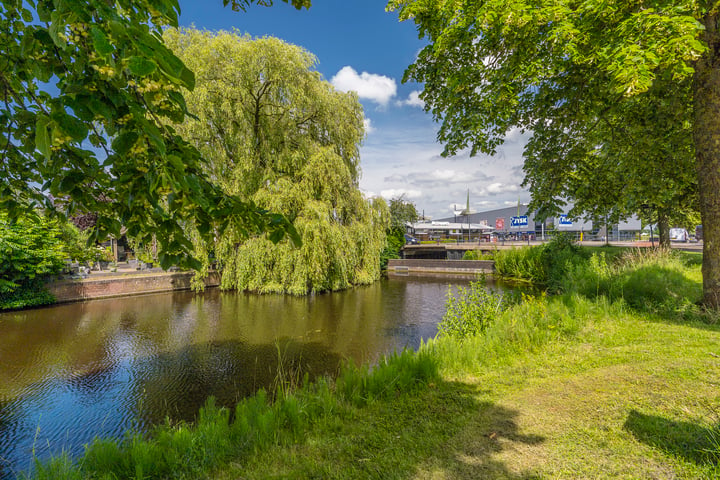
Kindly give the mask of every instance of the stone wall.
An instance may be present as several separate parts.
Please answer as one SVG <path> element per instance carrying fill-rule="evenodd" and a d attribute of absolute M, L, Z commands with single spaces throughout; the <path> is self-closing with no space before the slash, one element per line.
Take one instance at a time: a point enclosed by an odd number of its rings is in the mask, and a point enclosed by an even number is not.
<path fill-rule="evenodd" d="M 56 298 L 58 303 L 62 303 L 103 298 L 190 289 L 193 272 L 164 273 L 126 274 L 76 280 L 65 280 L 55 281 L 47 284 L 48 289 Z M 220 275 L 216 272 L 211 272 L 205 282 L 207 288 L 220 285 Z"/>

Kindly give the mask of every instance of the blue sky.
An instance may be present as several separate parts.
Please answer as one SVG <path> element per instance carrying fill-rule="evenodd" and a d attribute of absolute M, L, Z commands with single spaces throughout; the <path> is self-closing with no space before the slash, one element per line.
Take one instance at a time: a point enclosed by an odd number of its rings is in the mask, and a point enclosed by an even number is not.
<path fill-rule="evenodd" d="M 423 86 L 416 84 L 402 84 L 401 80 L 406 67 L 413 62 L 418 52 L 426 43 L 418 38 L 414 23 L 399 22 L 396 13 L 385 13 L 386 0 L 314 0 L 311 9 L 299 11 L 278 0 L 272 8 L 252 7 L 246 12 L 236 12 L 222 6 L 222 0 L 181 1 L 180 25 L 210 30 L 230 30 L 234 28 L 254 36 L 274 36 L 303 47 L 318 58 L 317 70 L 338 89 L 357 91 L 364 108 L 367 128 L 367 137 L 361 149 L 362 176 L 359 187 L 369 195 L 381 195 L 389 199 L 402 194 L 415 203 L 419 211 L 436 218 L 452 216 L 453 204 L 465 205 L 468 188 L 470 190 L 471 208 L 481 211 L 529 201 L 529 194 L 518 187 L 522 180 L 521 157 L 525 136 L 515 132 L 508 132 L 508 140 L 495 157 L 479 156 L 472 158 L 462 153 L 452 158 L 440 158 L 442 147 L 435 139 L 438 127 L 429 113 L 425 113 L 417 96 Z"/>

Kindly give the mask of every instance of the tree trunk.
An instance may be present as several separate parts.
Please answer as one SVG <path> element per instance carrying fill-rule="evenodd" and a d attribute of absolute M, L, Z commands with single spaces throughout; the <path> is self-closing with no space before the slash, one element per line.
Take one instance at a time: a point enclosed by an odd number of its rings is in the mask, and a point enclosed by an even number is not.
<path fill-rule="evenodd" d="M 658 210 L 658 222 L 657 224 L 658 228 L 659 244 L 660 248 L 670 248 L 671 246 L 670 242 L 669 223 L 669 219 L 667 214 L 665 210 Z"/>
<path fill-rule="evenodd" d="M 709 13 L 701 20 L 705 27 L 703 39 L 709 50 L 696 62 L 693 83 L 694 105 L 694 141 L 696 152 L 696 165 L 699 182 L 700 209 L 704 233 L 703 260 L 702 270 L 703 276 L 703 302 L 709 307 L 716 309 L 720 306 L 720 36 L 718 30 L 718 13 Z"/>

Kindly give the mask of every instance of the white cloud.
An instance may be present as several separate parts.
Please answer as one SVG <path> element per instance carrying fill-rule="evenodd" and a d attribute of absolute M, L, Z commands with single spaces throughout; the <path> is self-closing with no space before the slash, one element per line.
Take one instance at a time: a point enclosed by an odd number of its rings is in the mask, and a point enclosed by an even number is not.
<path fill-rule="evenodd" d="M 522 189 L 517 185 L 511 185 L 500 183 L 494 183 L 487 186 L 487 192 L 492 195 L 500 194 L 504 193 L 517 192 Z"/>
<path fill-rule="evenodd" d="M 404 183 L 419 187 L 440 186 L 447 186 L 455 183 L 472 184 L 478 182 L 492 180 L 492 178 L 477 170 L 473 172 L 462 171 L 458 171 L 451 169 L 436 169 L 432 171 L 421 171 L 404 174 L 394 174 L 384 178 L 386 182 Z"/>
<path fill-rule="evenodd" d="M 375 131 L 375 130 L 370 119 L 366 117 L 363 121 L 365 133 L 369 134 Z"/>
<path fill-rule="evenodd" d="M 381 192 L 381 196 L 387 199 L 397 198 L 404 195 L 405 198 L 408 199 L 418 198 L 422 196 L 422 192 L 418 190 L 406 189 L 401 188 L 397 189 L 386 189 Z"/>
<path fill-rule="evenodd" d="M 396 103 L 400 106 L 408 106 L 413 107 L 424 108 L 425 104 L 423 100 L 419 96 L 421 91 L 415 91 L 411 92 L 406 100 L 401 100 Z"/>
<path fill-rule="evenodd" d="M 507 200 L 509 206 L 516 206 L 519 198 L 525 204 L 529 198 L 528 192 L 518 186 L 523 182 L 522 167 L 522 152 L 525 144 L 522 140 L 505 145 L 503 158 L 480 155 L 471 158 L 466 151 L 451 157 L 441 157 L 442 146 L 435 139 L 438 127 L 429 116 L 422 122 L 415 121 L 418 112 L 403 108 L 376 113 L 384 119 L 382 128 L 375 124 L 375 133 L 369 137 L 361 148 L 363 176 L 360 181 L 361 188 L 392 198 L 403 193 L 413 193 L 413 198 L 407 198 L 415 204 L 417 209 L 436 219 L 452 217 L 454 204 L 465 209 L 469 187 L 471 207 L 480 212 L 502 207 Z M 493 185 L 494 193 L 490 193 L 488 185 Z M 373 117 L 374 124 L 381 119 Z"/>
<path fill-rule="evenodd" d="M 331 79 L 331 83 L 340 91 L 356 91 L 360 99 L 367 99 L 384 106 L 396 95 L 397 87 L 395 80 L 385 76 L 363 72 L 360 74 L 349 66 L 345 66 Z"/>
<path fill-rule="evenodd" d="M 526 136 L 522 129 L 518 127 L 514 127 L 509 129 L 505 133 L 505 142 L 511 142 L 522 141 L 524 136 Z"/>

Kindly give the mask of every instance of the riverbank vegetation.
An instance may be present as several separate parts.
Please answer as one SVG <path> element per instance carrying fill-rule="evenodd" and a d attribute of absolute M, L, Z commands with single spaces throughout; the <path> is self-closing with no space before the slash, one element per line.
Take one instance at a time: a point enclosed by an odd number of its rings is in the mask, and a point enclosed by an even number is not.
<path fill-rule="evenodd" d="M 64 456 L 38 466 L 35 478 L 372 478 L 715 478 L 720 474 L 720 395 L 716 389 L 720 379 L 720 327 L 716 316 L 695 306 L 702 297 L 700 259 L 693 255 L 665 252 L 619 252 L 611 256 L 601 250 L 574 265 L 559 295 L 528 295 L 506 303 L 501 295 L 486 292 L 478 282 L 470 287 L 474 295 L 454 295 L 437 337 L 422 345 L 419 351 L 392 355 L 374 367 L 346 365 L 336 379 L 307 384 L 280 374 L 274 402 L 264 392 L 241 402 L 233 413 L 218 408 L 210 401 L 194 425 L 163 425 L 146 437 L 131 435 L 121 442 L 96 441 L 76 463 Z"/>
<path fill-rule="evenodd" d="M 101 248 L 87 245 L 87 232 L 83 233 L 71 223 L 60 219 L 50 219 L 37 212 L 29 212 L 26 216 L 12 220 L 4 213 L 0 212 L 0 310 L 27 308 L 54 303 L 55 299 L 46 289 L 45 281 L 63 270 L 68 259 L 83 262 L 97 261 L 104 252 Z"/>
<path fill-rule="evenodd" d="M 208 263 L 211 252 L 222 271 L 222 288 L 301 295 L 309 293 L 344 289 L 354 285 L 371 283 L 380 277 L 380 254 L 384 247 L 388 215 L 387 205 L 380 199 L 366 200 L 358 187 L 360 172 L 359 144 L 364 137 L 363 111 L 356 94 L 339 92 L 315 70 L 316 58 L 304 49 L 270 37 L 255 39 L 232 32 L 209 32 L 191 29 L 165 31 L 164 41 L 184 63 L 195 72 L 195 89 L 184 93 L 188 109 L 195 117 L 176 127 L 179 133 L 191 141 L 207 161 L 206 172 L 211 181 L 225 193 L 282 215 L 292 221 L 301 241 L 298 248 L 290 241 L 249 235 L 246 228 L 229 228 L 213 242 L 204 242 L 196 235 L 195 254 Z"/>

